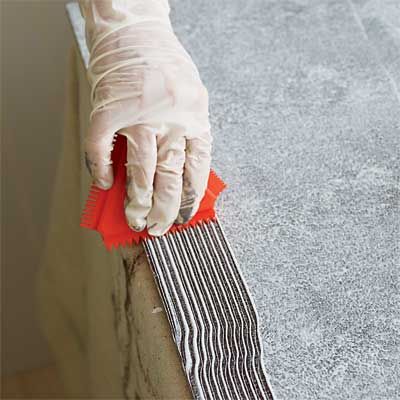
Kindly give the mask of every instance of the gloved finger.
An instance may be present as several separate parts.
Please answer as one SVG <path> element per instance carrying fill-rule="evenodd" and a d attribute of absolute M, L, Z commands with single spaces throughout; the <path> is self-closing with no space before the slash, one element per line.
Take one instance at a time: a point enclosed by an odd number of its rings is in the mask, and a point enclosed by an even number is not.
<path fill-rule="evenodd" d="M 147 219 L 147 224 L 150 235 L 159 236 L 163 234 L 168 230 L 175 220 L 178 214 L 180 204 L 182 189 L 182 180 L 183 168 L 185 157 L 185 138 L 181 135 L 167 134 L 158 138 L 157 142 L 158 148 L 158 155 L 156 171 L 154 183 L 153 205 Z"/>
<path fill-rule="evenodd" d="M 198 209 L 206 190 L 210 171 L 211 157 L 211 138 L 208 134 L 206 137 L 198 138 L 188 139 L 186 143 L 186 156 L 184 168 L 182 197 L 178 217 L 175 223 L 183 224 L 187 223 L 194 215 Z"/>
<path fill-rule="evenodd" d="M 111 155 L 114 143 L 116 139 L 116 133 L 118 130 L 117 117 L 114 108 L 111 106 L 109 110 L 103 110 L 91 113 L 89 129 L 85 138 L 85 152 L 86 164 L 91 175 L 94 181 L 94 184 L 103 189 L 109 189 L 113 183 L 113 173 Z"/>
<path fill-rule="evenodd" d="M 153 183 L 157 160 L 157 148 L 155 132 L 145 125 L 139 125 L 119 131 L 121 134 L 127 137 L 127 161 L 126 165 L 127 171 L 127 176 L 126 187 L 127 197 L 125 203 L 125 215 L 129 226 L 136 231 L 142 231 L 146 226 L 146 218 L 152 206 Z"/>
<path fill-rule="evenodd" d="M 112 134 L 110 137 L 106 137 L 99 141 L 91 141 L 87 139 L 85 141 L 85 163 L 95 185 L 105 190 L 110 189 L 113 183 L 113 173 L 111 155 L 114 138 Z"/>

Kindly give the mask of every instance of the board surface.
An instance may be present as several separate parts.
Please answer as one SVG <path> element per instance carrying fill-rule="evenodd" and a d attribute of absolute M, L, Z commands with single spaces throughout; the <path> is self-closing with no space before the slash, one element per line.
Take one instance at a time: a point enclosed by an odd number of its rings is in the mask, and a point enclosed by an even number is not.
<path fill-rule="evenodd" d="M 199 67 L 202 78 L 210 93 L 210 111 L 214 137 L 213 167 L 230 186 L 219 202 L 219 216 L 255 302 L 260 319 L 265 365 L 278 400 L 313 399 L 392 400 L 400 397 L 400 334 L 398 301 L 399 169 L 400 8 L 398 0 L 259 0 L 181 1 L 171 0 L 173 24 L 176 32 Z"/>

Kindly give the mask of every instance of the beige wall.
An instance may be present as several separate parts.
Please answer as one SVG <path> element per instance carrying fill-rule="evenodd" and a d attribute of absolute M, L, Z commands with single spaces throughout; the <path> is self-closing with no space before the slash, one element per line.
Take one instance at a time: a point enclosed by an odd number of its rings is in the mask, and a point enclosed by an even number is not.
<path fill-rule="evenodd" d="M 50 194 L 54 183 L 56 166 L 60 148 L 65 73 L 67 50 L 72 41 L 72 37 L 64 10 L 64 0 L 0 0 L 1 10 L 1 69 L 2 89 L 1 93 L 2 149 L 2 349 L 2 373 L 34 367 L 48 362 L 49 356 L 46 345 L 40 334 L 34 308 L 34 281 L 44 241 L 49 207 Z"/>

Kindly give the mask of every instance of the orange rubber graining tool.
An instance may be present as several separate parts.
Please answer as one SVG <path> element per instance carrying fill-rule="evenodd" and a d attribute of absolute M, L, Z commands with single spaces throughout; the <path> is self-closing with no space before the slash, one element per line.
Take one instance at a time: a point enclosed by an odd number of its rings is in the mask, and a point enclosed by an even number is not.
<path fill-rule="evenodd" d="M 104 190 L 92 185 L 83 213 L 82 213 L 80 226 L 97 231 L 101 234 L 104 244 L 109 251 L 114 247 L 122 246 L 133 243 L 139 244 L 142 239 L 151 238 L 146 229 L 141 232 L 136 232 L 130 229 L 125 218 L 124 209 L 124 201 L 126 194 L 125 181 L 126 183 L 126 155 L 127 151 L 126 138 L 118 134 L 112 154 L 114 177 L 114 183 L 110 190 Z M 194 216 L 186 225 L 173 225 L 168 232 L 172 232 L 214 219 L 216 215 L 214 208 L 215 202 L 220 193 L 226 186 L 224 182 L 211 170 L 209 175 L 208 186 L 205 194 L 200 204 L 198 212 Z"/>

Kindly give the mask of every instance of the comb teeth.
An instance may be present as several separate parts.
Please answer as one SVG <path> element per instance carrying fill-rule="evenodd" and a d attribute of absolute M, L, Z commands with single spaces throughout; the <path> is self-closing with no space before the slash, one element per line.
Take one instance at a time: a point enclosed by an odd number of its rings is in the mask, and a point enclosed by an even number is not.
<path fill-rule="evenodd" d="M 210 175 L 212 175 L 213 179 L 215 179 L 218 183 L 221 186 L 220 191 L 223 191 L 227 186 L 225 182 L 217 175 L 213 169 L 210 170 Z"/>
<path fill-rule="evenodd" d="M 128 246 L 135 244 L 138 245 L 142 239 L 136 235 L 132 235 L 128 236 L 124 233 L 120 235 L 112 235 L 114 236 L 106 235 L 108 236 L 103 235 L 103 241 L 105 245 L 107 250 L 111 251 L 113 248 L 118 249 L 119 246 L 123 247 Z"/>
<path fill-rule="evenodd" d="M 80 226 L 91 229 L 97 229 L 98 224 L 105 201 L 106 197 L 106 191 L 99 188 L 93 184 L 91 188 L 81 216 Z"/>
<path fill-rule="evenodd" d="M 120 235 L 103 235 L 103 241 L 107 249 L 107 250 L 111 251 L 113 248 L 118 249 L 119 245 L 123 247 L 134 244 L 138 244 L 147 237 L 150 238 L 150 236 L 146 234 L 142 236 L 136 232 L 129 235 L 128 236 L 125 232 Z M 200 221 L 192 220 L 184 225 L 180 225 L 174 224 L 170 229 L 169 233 L 173 234 L 173 233 L 185 230 L 185 229 L 213 221 L 215 217 L 205 218 Z M 92 229 L 94 228 L 88 227 Z"/>
<path fill-rule="evenodd" d="M 274 400 L 262 363 L 262 349 L 258 327 L 258 319 L 255 307 L 222 229 L 217 220 L 215 220 L 156 238 L 147 239 L 143 242 L 171 328 L 194 399 Z"/>

